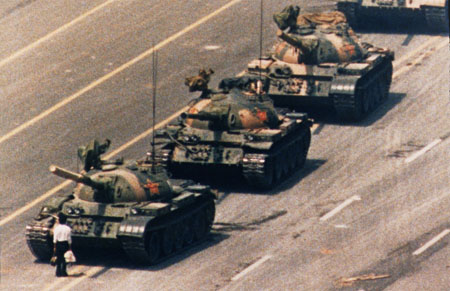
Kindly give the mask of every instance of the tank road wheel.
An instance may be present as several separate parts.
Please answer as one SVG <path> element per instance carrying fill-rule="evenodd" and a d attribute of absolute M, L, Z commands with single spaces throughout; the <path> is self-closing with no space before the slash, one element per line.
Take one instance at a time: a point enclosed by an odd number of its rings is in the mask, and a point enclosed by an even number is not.
<path fill-rule="evenodd" d="M 193 218 L 191 217 L 187 217 L 183 222 L 184 227 L 183 236 L 183 240 L 184 245 L 190 245 L 194 241 L 193 222 Z"/>
<path fill-rule="evenodd" d="M 184 241 L 184 235 L 185 231 L 184 230 L 185 228 L 183 222 L 179 222 L 174 225 L 174 245 L 175 251 L 178 251 L 182 249 Z"/>
<path fill-rule="evenodd" d="M 162 231 L 162 237 L 161 246 L 163 254 L 167 256 L 167 255 L 171 254 L 174 248 L 175 234 L 174 229 L 174 225 L 170 225 Z"/>
<path fill-rule="evenodd" d="M 151 231 L 146 235 L 145 242 L 145 247 L 147 254 L 147 263 L 152 264 L 157 260 L 160 254 L 161 247 L 160 246 L 161 241 L 160 236 L 160 234 L 156 231 Z"/>
<path fill-rule="evenodd" d="M 205 214 L 204 210 L 202 210 L 195 214 L 193 221 L 193 231 L 195 240 L 199 240 L 203 239 L 206 235 L 206 221 Z"/>

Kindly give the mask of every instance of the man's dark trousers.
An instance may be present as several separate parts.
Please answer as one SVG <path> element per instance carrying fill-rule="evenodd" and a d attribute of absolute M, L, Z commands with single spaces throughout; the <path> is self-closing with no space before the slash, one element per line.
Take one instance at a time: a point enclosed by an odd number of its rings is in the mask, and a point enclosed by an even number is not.
<path fill-rule="evenodd" d="M 69 245 L 67 241 L 62 241 L 64 242 L 57 242 L 56 245 L 56 258 L 57 256 L 56 263 L 56 276 L 67 276 L 66 267 L 67 265 L 65 260 L 64 255 L 69 249 Z"/>

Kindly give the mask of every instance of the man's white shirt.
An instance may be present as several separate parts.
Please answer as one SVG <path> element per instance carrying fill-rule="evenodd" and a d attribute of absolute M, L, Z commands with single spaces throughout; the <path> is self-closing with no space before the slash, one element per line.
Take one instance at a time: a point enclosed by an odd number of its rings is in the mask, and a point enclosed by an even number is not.
<path fill-rule="evenodd" d="M 68 226 L 64 224 L 58 224 L 54 229 L 53 241 L 54 243 L 59 242 L 68 241 L 70 245 L 72 243 L 71 236 L 71 228 Z"/>

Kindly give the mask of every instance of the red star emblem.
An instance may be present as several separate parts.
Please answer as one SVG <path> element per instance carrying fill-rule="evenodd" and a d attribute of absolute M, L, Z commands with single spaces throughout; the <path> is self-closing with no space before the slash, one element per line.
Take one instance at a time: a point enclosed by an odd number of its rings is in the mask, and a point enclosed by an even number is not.
<path fill-rule="evenodd" d="M 153 195 L 159 194 L 159 183 L 154 183 L 149 179 L 147 179 L 146 182 L 147 183 L 143 185 L 143 187 L 149 189 L 151 194 L 155 194 Z"/>

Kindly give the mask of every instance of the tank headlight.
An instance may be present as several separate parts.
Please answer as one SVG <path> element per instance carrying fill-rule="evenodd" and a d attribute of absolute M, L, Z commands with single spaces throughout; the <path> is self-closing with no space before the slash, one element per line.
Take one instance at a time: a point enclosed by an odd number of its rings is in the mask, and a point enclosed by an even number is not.
<path fill-rule="evenodd" d="M 131 209 L 131 214 L 135 215 L 139 214 L 140 211 L 138 210 L 140 209 L 134 208 Z"/>
<path fill-rule="evenodd" d="M 75 207 L 74 212 L 76 215 L 80 215 L 82 211 L 80 210 L 82 209 L 76 208 Z"/>
<path fill-rule="evenodd" d="M 69 214 L 73 214 L 74 213 L 74 209 L 72 207 L 68 207 L 67 209 L 67 213 Z"/>
<path fill-rule="evenodd" d="M 41 212 L 45 212 L 43 213 L 49 212 L 49 208 L 46 206 L 42 208 Z"/>

